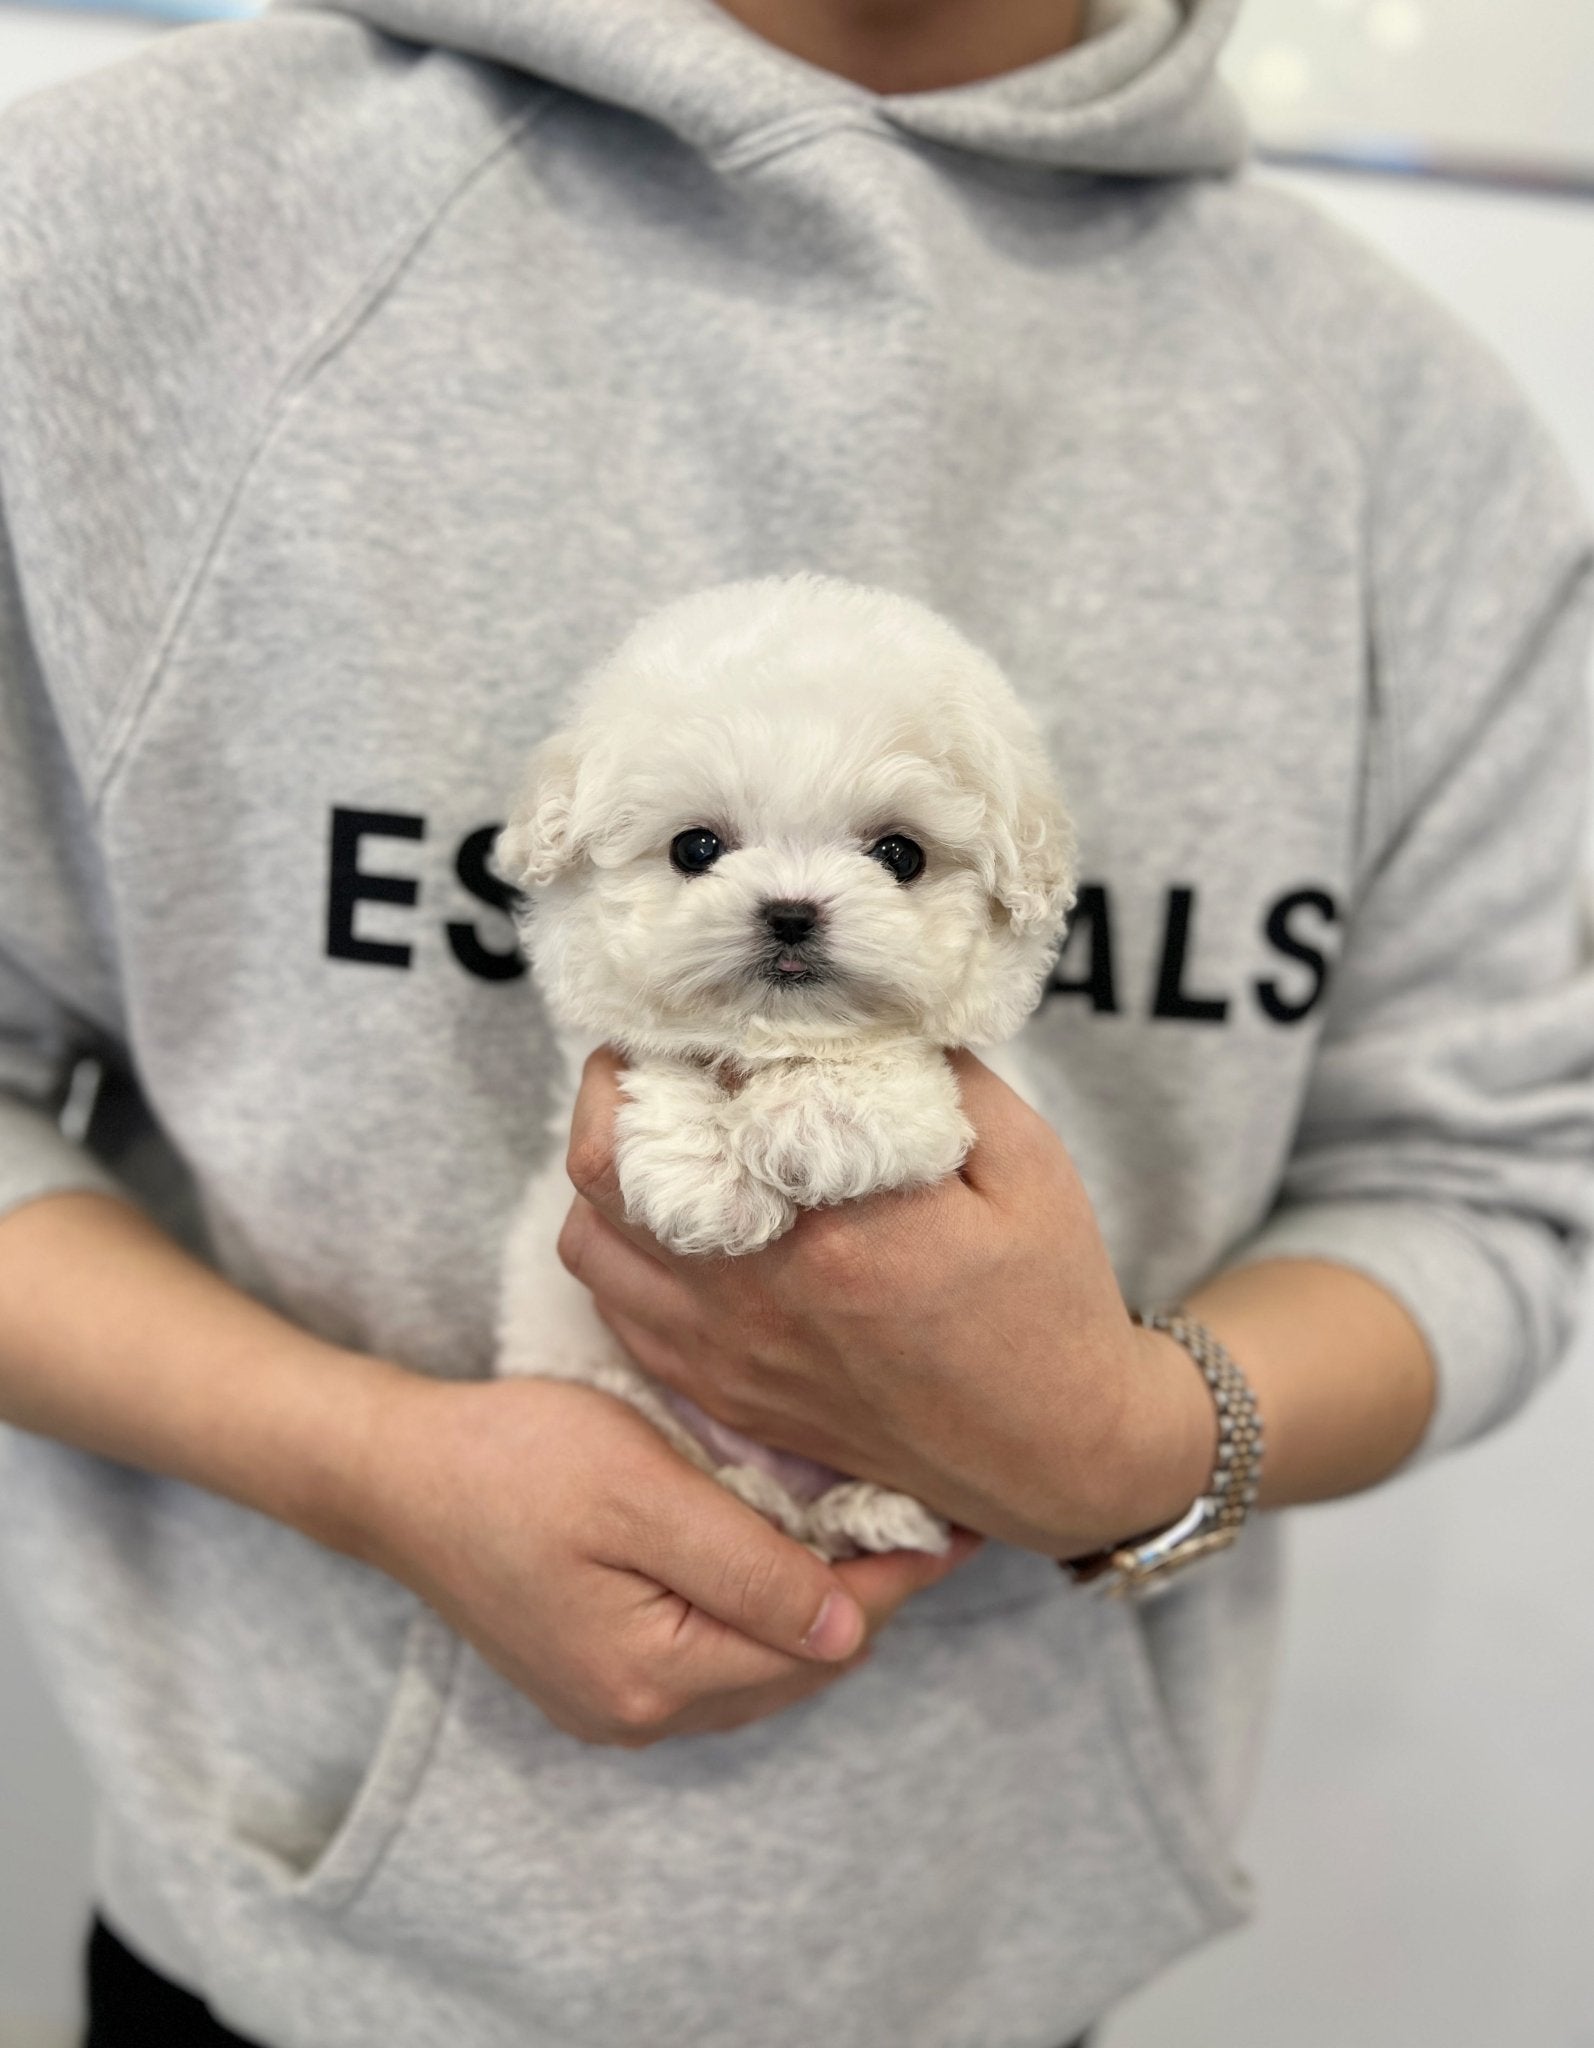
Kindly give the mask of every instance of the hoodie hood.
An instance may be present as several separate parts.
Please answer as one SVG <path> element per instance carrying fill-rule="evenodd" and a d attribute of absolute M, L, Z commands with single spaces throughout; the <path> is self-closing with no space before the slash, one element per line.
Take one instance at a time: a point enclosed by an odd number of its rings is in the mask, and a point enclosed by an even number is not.
<path fill-rule="evenodd" d="M 1245 128 L 1233 94 L 1217 74 L 1217 60 L 1241 0 L 1093 0 L 1083 41 L 1056 57 L 970 85 L 915 94 L 879 95 L 769 45 L 709 0 L 331 0 L 335 8 L 402 39 L 481 57 L 657 122 L 706 155 L 717 156 L 774 127 L 850 115 L 972 153 L 1095 174 L 1172 175 L 1230 171 L 1245 155 Z"/>

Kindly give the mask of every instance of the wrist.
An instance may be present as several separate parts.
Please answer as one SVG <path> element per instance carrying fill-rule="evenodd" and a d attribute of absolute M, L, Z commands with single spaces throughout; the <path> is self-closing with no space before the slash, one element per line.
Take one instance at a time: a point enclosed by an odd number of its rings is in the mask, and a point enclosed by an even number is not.
<path fill-rule="evenodd" d="M 1105 1462 L 1111 1482 L 1094 1511 L 1095 1538 L 1106 1549 L 1176 1522 L 1206 1490 L 1214 1467 L 1217 1439 L 1217 1416 L 1211 1392 L 1186 1350 L 1171 1335 L 1132 1324 L 1134 1342 L 1121 1419 L 1114 1439 L 1116 1455 Z"/>
<path fill-rule="evenodd" d="M 400 1475 L 402 1441 L 414 1433 L 412 1416 L 442 1384 L 381 1358 L 334 1346 L 321 1346 L 319 1357 L 307 1360 L 303 1395 L 296 1401 L 278 1465 L 282 1475 L 275 1500 L 263 1504 L 270 1513 L 326 1547 L 384 1568 L 390 1545 L 390 1524 L 404 1487 Z"/>

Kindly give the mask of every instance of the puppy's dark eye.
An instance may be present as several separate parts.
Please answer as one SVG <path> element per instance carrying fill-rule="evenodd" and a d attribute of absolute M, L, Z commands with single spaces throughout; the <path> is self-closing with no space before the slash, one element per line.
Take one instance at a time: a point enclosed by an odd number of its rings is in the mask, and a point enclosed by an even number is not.
<path fill-rule="evenodd" d="M 724 850 L 722 843 L 716 834 L 705 828 L 693 828 L 676 835 L 671 844 L 670 855 L 672 863 L 678 871 L 686 875 L 700 874 L 712 866 Z"/>
<path fill-rule="evenodd" d="M 870 857 L 877 860 L 891 872 L 899 883 L 909 883 L 924 869 L 925 857 L 922 848 L 910 838 L 900 834 L 892 834 L 884 837 L 869 849 Z"/>

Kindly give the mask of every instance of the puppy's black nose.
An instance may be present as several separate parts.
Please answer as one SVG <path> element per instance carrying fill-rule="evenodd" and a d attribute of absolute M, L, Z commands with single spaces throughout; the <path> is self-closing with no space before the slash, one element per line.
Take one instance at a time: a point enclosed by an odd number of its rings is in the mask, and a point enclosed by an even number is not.
<path fill-rule="evenodd" d="M 766 923 L 775 937 L 785 944 L 798 945 L 811 936 L 818 923 L 818 909 L 811 901 L 773 900 L 764 905 L 763 915 Z"/>

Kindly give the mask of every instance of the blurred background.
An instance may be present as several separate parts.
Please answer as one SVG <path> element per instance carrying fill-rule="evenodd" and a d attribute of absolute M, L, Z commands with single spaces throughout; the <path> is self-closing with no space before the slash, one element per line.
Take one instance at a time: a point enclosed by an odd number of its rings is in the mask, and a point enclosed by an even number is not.
<path fill-rule="evenodd" d="M 1261 1898 L 1256 1924 L 1190 1960 L 1139 1997 L 1106 2030 L 1110 2048 L 1594 2048 L 1594 1515 L 1587 1509 L 1594 1458 L 1594 1296 L 1582 1339 L 1563 1374 L 1524 1418 L 1485 1444 L 1373 1496 L 1292 1516 L 1295 1583 L 1268 1760 L 1244 1850 Z M 1594 6 L 1568 0 L 1247 0 L 1228 66 L 1249 105 L 1269 176 L 1288 181 L 1382 248 L 1494 345 L 1559 435 L 1589 502 L 1594 505 Z M 77 1950 L 87 1909 L 88 1799 L 75 1758 L 42 1693 L 0 1588 L 0 2048 L 64 2048 L 75 2039 Z M 122 54 L 174 21 L 250 8 L 191 0 L 118 13 L 0 3 L 0 103 Z"/>

